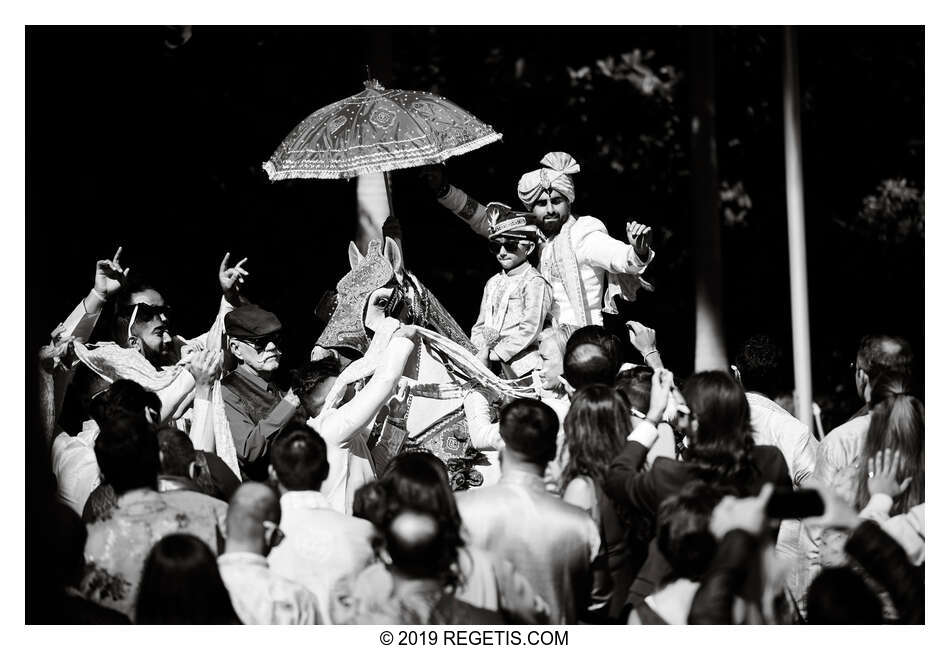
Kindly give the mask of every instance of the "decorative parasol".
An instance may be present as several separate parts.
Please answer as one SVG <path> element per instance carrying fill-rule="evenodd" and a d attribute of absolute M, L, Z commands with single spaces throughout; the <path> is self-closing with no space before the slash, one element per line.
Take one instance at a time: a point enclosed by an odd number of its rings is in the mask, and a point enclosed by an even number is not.
<path fill-rule="evenodd" d="M 263 167 L 272 181 L 296 178 L 338 179 L 439 163 L 501 139 L 501 134 L 449 100 L 431 93 L 383 88 L 376 80 L 364 81 L 365 91 L 319 109 L 304 120 L 287 136 Z"/>

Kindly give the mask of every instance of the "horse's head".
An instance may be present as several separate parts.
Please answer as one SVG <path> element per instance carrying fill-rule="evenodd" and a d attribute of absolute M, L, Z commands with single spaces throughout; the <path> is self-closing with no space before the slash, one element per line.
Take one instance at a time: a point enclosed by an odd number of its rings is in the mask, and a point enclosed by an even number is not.
<path fill-rule="evenodd" d="M 389 237 L 384 244 L 375 239 L 369 243 L 366 255 L 361 254 L 356 245 L 351 241 L 348 252 L 351 269 L 338 283 L 335 307 L 316 345 L 326 348 L 348 348 L 365 355 L 372 333 L 385 317 L 394 317 L 406 323 L 414 322 L 417 316 L 412 306 L 418 302 L 416 289 L 404 269 L 401 252 L 397 244 Z"/>

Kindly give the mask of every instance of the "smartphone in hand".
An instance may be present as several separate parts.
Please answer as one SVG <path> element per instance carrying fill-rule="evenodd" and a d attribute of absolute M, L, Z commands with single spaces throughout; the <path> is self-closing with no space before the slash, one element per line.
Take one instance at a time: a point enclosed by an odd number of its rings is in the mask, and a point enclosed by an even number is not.
<path fill-rule="evenodd" d="M 825 508 L 823 499 L 818 491 L 812 489 L 794 490 L 789 488 L 777 489 L 773 493 L 766 507 L 766 515 L 773 519 L 801 519 L 820 516 L 824 513 Z"/>

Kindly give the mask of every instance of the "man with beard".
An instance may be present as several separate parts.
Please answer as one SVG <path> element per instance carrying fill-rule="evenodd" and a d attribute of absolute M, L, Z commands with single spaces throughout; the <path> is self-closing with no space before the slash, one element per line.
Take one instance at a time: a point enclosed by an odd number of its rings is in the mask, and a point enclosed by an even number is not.
<path fill-rule="evenodd" d="M 129 268 L 123 268 L 120 262 L 122 248 L 118 247 L 113 259 L 98 260 L 93 288 L 66 319 L 52 333 L 53 345 L 47 347 L 52 355 L 62 356 L 61 346 L 67 339 L 84 345 L 88 342 L 105 306 L 114 302 L 114 313 L 110 324 L 112 341 L 121 348 L 138 351 L 157 372 L 172 367 L 190 352 L 217 347 L 224 315 L 244 302 L 239 290 L 248 272 L 242 268 L 246 258 L 233 267 L 228 267 L 229 253 L 224 256 L 219 268 L 218 279 L 223 295 L 215 321 L 210 331 L 191 339 L 186 339 L 173 333 L 169 319 L 170 310 L 161 293 L 141 278 L 130 277 Z M 162 403 L 161 422 L 181 418 L 194 396 L 196 383 L 192 372 L 181 372 L 171 384 L 158 391 Z M 74 368 L 58 367 L 61 371 L 55 373 L 54 408 L 58 416 L 66 389 L 73 382 Z M 105 388 L 108 382 L 91 372 L 86 374 L 89 385 L 80 389 L 85 400 Z M 140 382 L 140 377 L 128 377 Z M 80 415 L 85 420 L 86 412 Z"/>
<path fill-rule="evenodd" d="M 169 319 L 171 311 L 160 292 L 146 282 L 141 280 L 134 282 L 127 282 L 118 293 L 113 328 L 113 340 L 124 347 L 136 349 L 158 369 L 177 363 L 186 349 L 204 347 L 204 335 L 188 340 L 171 332 Z M 223 259 L 219 268 L 219 282 L 223 295 L 219 310 L 219 317 L 244 303 L 240 294 L 240 287 L 248 273 L 242 267 L 246 258 L 232 268 L 227 267 L 229 252 Z"/>
<path fill-rule="evenodd" d="M 576 194 L 571 176 L 580 171 L 580 166 L 570 155 L 563 152 L 550 152 L 541 160 L 542 168 L 523 174 L 518 184 L 518 195 L 525 207 L 534 214 L 547 241 L 541 244 L 540 272 L 552 285 L 554 302 L 552 313 L 555 323 L 579 326 L 603 324 L 602 312 L 617 313 L 613 300 L 617 296 L 633 301 L 639 287 L 653 289 L 641 276 L 653 258 L 651 228 L 633 221 L 627 224 L 626 233 L 629 244 L 616 240 L 609 235 L 602 221 L 592 216 L 576 216 L 572 210 Z M 447 183 L 441 166 L 425 167 L 422 175 L 442 205 L 467 222 L 473 230 L 486 237 L 490 235 L 488 213 L 484 206 L 461 190 Z"/>
<path fill-rule="evenodd" d="M 89 493 L 97 486 L 99 473 L 92 449 L 100 429 L 90 417 L 91 402 L 116 380 L 129 378 L 157 396 L 161 408 L 154 424 L 173 423 L 186 432 L 200 409 L 189 410 L 196 395 L 196 380 L 201 398 L 201 381 L 217 375 L 220 367 L 220 343 L 224 314 L 241 304 L 240 287 L 247 273 L 242 267 L 245 260 L 229 268 L 227 254 L 219 266 L 219 283 L 224 294 L 214 324 L 209 332 L 189 340 L 172 334 L 168 317 L 169 311 L 162 295 L 153 287 L 134 277 L 120 264 L 121 246 L 112 258 L 97 261 L 93 289 L 52 333 L 52 343 L 40 351 L 42 374 L 40 402 L 44 413 L 42 428 L 51 452 L 51 459 L 60 488 L 60 498 L 80 514 Z M 88 344 L 105 306 L 110 303 L 115 305 L 110 323 L 113 341 L 94 344 Z M 184 368 L 174 366 L 180 359 L 190 353 L 192 361 Z M 195 446 L 213 452 L 214 446 Z M 207 412 L 208 398 L 201 404 Z"/>

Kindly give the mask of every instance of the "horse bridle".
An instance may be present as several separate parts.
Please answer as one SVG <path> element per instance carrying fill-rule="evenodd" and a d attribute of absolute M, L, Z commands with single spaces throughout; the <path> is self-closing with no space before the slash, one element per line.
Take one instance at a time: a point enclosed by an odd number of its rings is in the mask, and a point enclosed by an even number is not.
<path fill-rule="evenodd" d="M 394 318 L 402 322 L 417 325 L 426 325 L 428 317 L 428 309 L 429 303 L 426 292 L 410 274 L 406 273 L 402 283 L 398 282 L 395 278 L 391 281 L 392 293 L 384 309 L 385 316 Z M 414 301 L 413 294 L 417 297 Z M 412 288 L 413 292 L 408 291 Z"/>

